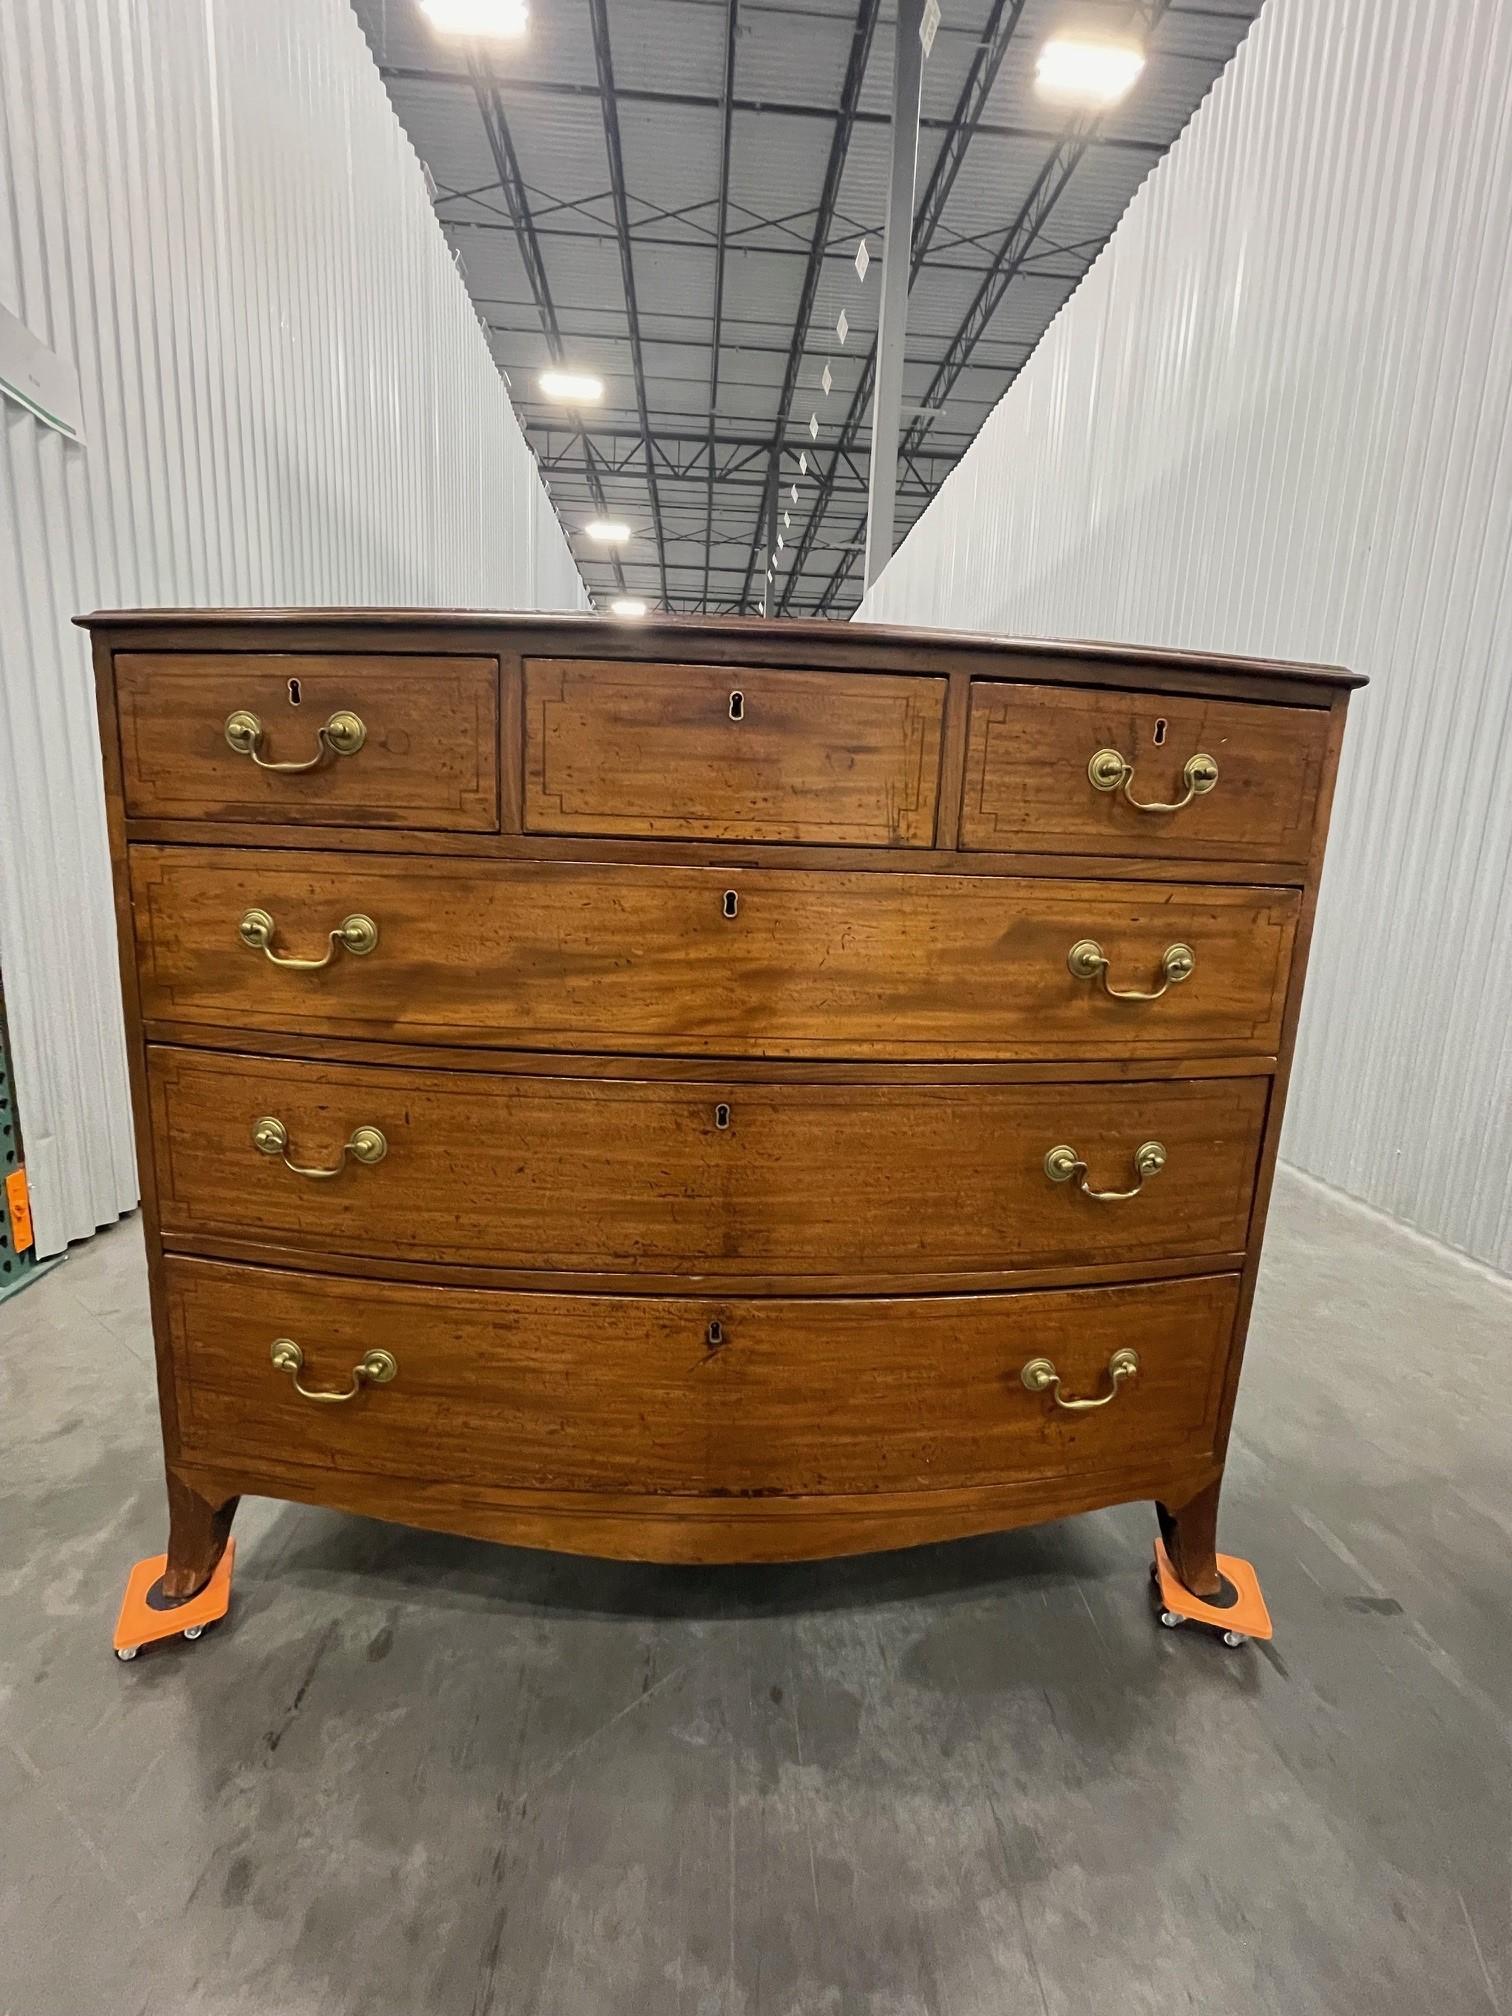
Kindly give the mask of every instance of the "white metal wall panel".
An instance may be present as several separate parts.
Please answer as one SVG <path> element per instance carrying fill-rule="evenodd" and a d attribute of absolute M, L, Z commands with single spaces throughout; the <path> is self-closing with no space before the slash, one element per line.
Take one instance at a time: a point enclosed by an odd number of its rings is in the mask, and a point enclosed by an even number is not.
<path fill-rule="evenodd" d="M 1012 633 L 1093 637 L 1344 662 L 1373 678 L 1352 713 L 1284 1151 L 1308 1170 L 1496 1267 L 1512 1272 L 1512 319 L 1512 10 L 1493 0 L 1272 0 L 1187 131 L 1139 192 L 1109 245 L 863 605 L 863 618 Z"/>
<path fill-rule="evenodd" d="M 80 369 L 87 426 L 82 449 L 0 401 L 0 947 L 40 1251 L 56 1251 L 136 1199 L 86 640 L 69 619 L 97 605 L 392 604 L 582 608 L 587 598 L 432 210 L 421 169 L 395 118 L 354 15 L 338 0 L 3 0 L 0 28 L 0 301 Z"/>

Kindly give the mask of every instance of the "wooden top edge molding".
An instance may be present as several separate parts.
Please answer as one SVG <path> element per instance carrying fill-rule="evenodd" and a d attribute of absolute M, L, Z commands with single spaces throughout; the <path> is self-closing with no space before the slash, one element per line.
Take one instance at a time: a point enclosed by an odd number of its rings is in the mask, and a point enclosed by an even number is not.
<path fill-rule="evenodd" d="M 1367 684 L 1365 676 L 1342 667 L 1092 641 L 1017 639 L 931 629 L 794 619 L 662 616 L 630 623 L 583 614 L 410 608 L 166 609 L 99 610 L 73 619 L 80 627 L 98 633 L 182 632 L 191 644 L 204 632 L 227 630 L 269 633 L 271 641 L 286 632 L 345 630 L 394 643 L 394 632 L 443 630 L 541 641 L 543 649 L 556 639 L 613 658 L 684 657 L 723 638 L 739 643 L 753 665 L 765 653 L 821 646 L 828 652 L 967 654 L 987 658 L 1024 657 L 1035 661 L 1035 676 L 1054 676 L 1054 662 L 1097 664 L 1249 676 L 1345 688 Z"/>

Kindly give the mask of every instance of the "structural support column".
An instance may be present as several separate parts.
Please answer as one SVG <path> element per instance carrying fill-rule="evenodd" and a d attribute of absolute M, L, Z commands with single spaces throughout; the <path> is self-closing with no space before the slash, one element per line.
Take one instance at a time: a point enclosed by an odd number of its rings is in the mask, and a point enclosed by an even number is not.
<path fill-rule="evenodd" d="M 864 581 L 869 588 L 892 553 L 910 274 L 923 55 L 919 34 L 925 0 L 898 0 L 892 99 L 891 164 L 882 279 L 882 297 L 875 380 Z"/>
<path fill-rule="evenodd" d="M 774 455 L 770 461 L 764 502 L 765 552 L 761 557 L 763 570 L 761 596 L 763 614 L 774 616 L 778 605 L 778 581 L 776 577 L 776 561 L 780 490 L 780 456 Z M 769 565 L 773 570 L 773 579 L 769 581 L 765 578 L 765 570 Z"/>

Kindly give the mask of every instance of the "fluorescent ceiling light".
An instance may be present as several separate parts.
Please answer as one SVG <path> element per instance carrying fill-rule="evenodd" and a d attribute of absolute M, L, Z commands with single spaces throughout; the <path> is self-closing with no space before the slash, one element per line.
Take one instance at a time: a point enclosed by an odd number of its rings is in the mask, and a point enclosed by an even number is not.
<path fill-rule="evenodd" d="M 619 597 L 610 603 L 610 614 L 625 619 L 642 619 L 647 613 L 647 605 L 644 600 L 632 597 Z"/>
<path fill-rule="evenodd" d="M 586 535 L 599 543 L 613 545 L 625 544 L 631 538 L 631 530 L 627 524 L 616 521 L 596 520 L 588 523 L 584 528 Z"/>
<path fill-rule="evenodd" d="M 506 40 L 517 39 L 525 34 L 528 22 L 528 9 L 523 0 L 421 0 L 423 11 L 435 27 L 445 33 L 476 39 Z"/>
<path fill-rule="evenodd" d="M 1041 96 L 1059 104 L 1099 110 L 1113 106 L 1126 96 L 1145 66 L 1145 52 L 1137 42 L 1088 34 L 1063 34 L 1052 37 L 1040 51 L 1036 64 L 1036 87 Z"/>
<path fill-rule="evenodd" d="M 596 403 L 602 399 L 604 388 L 602 379 L 590 373 L 556 369 L 550 369 L 541 373 L 538 382 L 541 393 L 547 398 L 573 405 Z"/>

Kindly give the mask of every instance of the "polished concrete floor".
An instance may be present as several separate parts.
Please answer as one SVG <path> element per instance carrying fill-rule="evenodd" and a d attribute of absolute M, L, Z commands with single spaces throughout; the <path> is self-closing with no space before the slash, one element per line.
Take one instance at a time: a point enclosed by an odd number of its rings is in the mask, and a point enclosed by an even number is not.
<path fill-rule="evenodd" d="M 162 1544 L 162 1511 L 139 1233 L 123 1225 L 0 1307 L 0 2011 L 6 2016 L 485 2016 L 1173 2016 L 1512 2014 L 1512 1291 L 1299 1180 L 1284 1178 L 1273 1222 L 1225 1503 L 1223 1542 L 1257 1561 L 1279 1628 L 1274 1647 L 1239 1650 L 1153 1626 L 1144 1580 L 1153 1516 L 1139 1506 L 987 1541 L 796 1569 L 693 1571 L 603 1565 L 484 1547 L 258 1500 L 243 1506 L 233 1615 L 207 1638 L 118 1665 L 107 1640 L 125 1568 Z"/>

